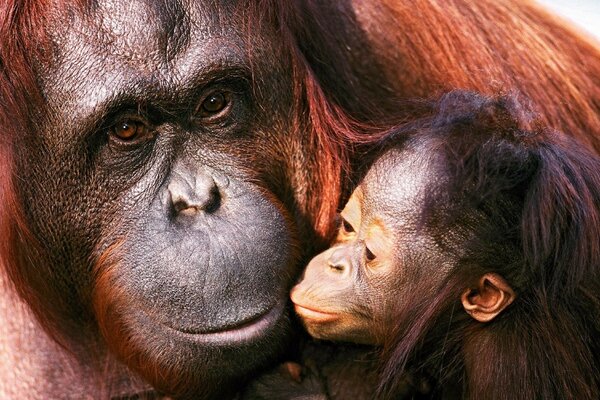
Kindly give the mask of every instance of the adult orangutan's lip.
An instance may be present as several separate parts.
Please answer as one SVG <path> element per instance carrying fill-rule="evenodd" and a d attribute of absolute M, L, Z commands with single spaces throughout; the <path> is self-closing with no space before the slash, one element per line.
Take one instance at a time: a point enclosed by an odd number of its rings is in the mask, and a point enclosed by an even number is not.
<path fill-rule="evenodd" d="M 339 319 L 339 315 L 337 314 L 321 311 L 297 304 L 294 304 L 295 312 L 304 319 L 310 320 L 312 322 L 330 322 Z"/>
<path fill-rule="evenodd" d="M 162 323 L 158 324 L 176 336 L 192 341 L 208 344 L 224 344 L 231 345 L 237 343 L 249 342 L 262 337 L 270 330 L 275 327 L 280 320 L 285 310 L 285 302 L 280 302 L 264 313 L 253 317 L 244 321 L 237 325 L 227 327 L 222 330 L 215 330 L 204 332 L 193 332 L 181 330 L 171 326 Z"/>

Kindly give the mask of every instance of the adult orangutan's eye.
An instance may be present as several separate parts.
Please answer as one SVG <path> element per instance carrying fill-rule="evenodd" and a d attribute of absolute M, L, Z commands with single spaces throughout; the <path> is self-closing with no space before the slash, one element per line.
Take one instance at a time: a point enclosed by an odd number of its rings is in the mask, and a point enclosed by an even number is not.
<path fill-rule="evenodd" d="M 148 126 L 141 121 L 130 119 L 123 119 L 113 126 L 110 130 L 110 134 L 115 138 L 120 141 L 125 142 L 136 142 L 143 139 L 148 138 L 150 130 Z"/>
<path fill-rule="evenodd" d="M 209 118 L 223 113 L 227 111 L 230 107 L 231 101 L 231 95 L 227 92 L 220 91 L 216 91 L 209 94 L 202 102 L 199 108 L 198 113 L 201 118 Z"/>

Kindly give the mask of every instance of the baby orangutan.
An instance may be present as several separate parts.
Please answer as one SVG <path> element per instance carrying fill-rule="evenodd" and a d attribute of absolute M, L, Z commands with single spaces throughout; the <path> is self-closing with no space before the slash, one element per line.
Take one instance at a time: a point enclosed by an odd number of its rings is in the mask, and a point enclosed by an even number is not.
<path fill-rule="evenodd" d="M 420 135 L 410 139 L 401 146 L 397 142 L 375 161 L 351 196 L 340 215 L 340 226 L 332 247 L 313 258 L 307 267 L 301 281 L 291 290 L 291 297 L 296 311 L 310 335 L 314 338 L 382 346 L 397 324 L 394 313 L 398 306 L 410 307 L 409 299 L 417 301 L 413 296 L 415 290 L 432 289 L 439 290 L 439 286 L 433 282 L 442 282 L 457 265 L 462 248 L 458 244 L 476 233 L 467 225 L 480 223 L 486 216 L 465 204 L 457 209 L 460 193 L 456 193 L 456 199 L 441 192 L 450 184 L 456 189 L 463 187 L 462 182 L 448 182 L 446 169 L 454 166 L 443 166 L 446 151 L 452 152 L 457 140 L 462 140 L 465 145 L 489 146 L 506 132 L 492 132 L 496 136 L 482 137 L 485 132 L 463 132 L 452 141 L 441 135 L 450 135 L 448 126 L 436 135 Z M 515 300 L 516 294 L 502 275 L 490 267 L 475 280 L 469 279 L 459 297 L 463 308 L 475 321 L 490 322 Z M 454 226 L 439 223 L 439 219 L 457 219 Z M 495 176 L 487 176 L 488 184 L 496 185 Z M 436 214 L 459 211 L 461 215 L 441 215 Z M 488 159 L 489 162 L 511 162 L 507 159 L 496 160 Z M 426 280 L 431 287 L 424 287 L 422 281 Z M 431 209 L 433 201 L 439 209 Z M 483 193 L 473 193 L 468 196 L 476 196 Z"/>
<path fill-rule="evenodd" d="M 380 346 L 383 350 L 376 399 L 405 398 L 407 371 L 426 378 L 431 386 L 426 396 L 448 399 L 600 399 L 600 178 L 600 159 L 572 140 L 535 124 L 514 99 L 504 97 L 491 99 L 469 92 L 449 92 L 437 103 L 429 117 L 412 122 L 384 138 L 383 150 L 364 176 L 341 213 L 339 232 L 333 246 L 311 260 L 300 282 L 292 289 L 291 299 L 307 331 L 314 338 Z"/>

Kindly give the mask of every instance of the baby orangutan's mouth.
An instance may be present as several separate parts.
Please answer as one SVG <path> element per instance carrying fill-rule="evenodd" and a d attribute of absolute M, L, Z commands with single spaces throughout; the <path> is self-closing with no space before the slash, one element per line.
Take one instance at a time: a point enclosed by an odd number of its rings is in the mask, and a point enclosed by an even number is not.
<path fill-rule="evenodd" d="M 295 312 L 303 319 L 312 322 L 320 323 L 331 322 L 339 319 L 339 315 L 334 313 L 326 312 L 314 309 L 304 306 L 298 304 L 294 304 Z"/>

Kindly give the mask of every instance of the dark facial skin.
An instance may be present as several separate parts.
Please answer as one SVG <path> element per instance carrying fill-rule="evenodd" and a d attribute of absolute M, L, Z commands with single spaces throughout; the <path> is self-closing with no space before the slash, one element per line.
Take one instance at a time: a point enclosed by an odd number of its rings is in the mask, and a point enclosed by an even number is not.
<path fill-rule="evenodd" d="M 108 345 L 129 366 L 161 390 L 185 396 L 227 392 L 231 387 L 213 388 L 221 382 L 234 381 L 273 358 L 283 348 L 290 327 L 284 307 L 296 264 L 290 218 L 272 183 L 261 178 L 268 171 L 274 182 L 285 168 L 282 155 L 294 140 L 284 134 L 286 127 L 273 121 L 285 121 L 291 99 L 270 93 L 291 93 L 280 57 L 269 32 L 254 35 L 250 44 L 241 36 L 245 29 L 233 16 L 235 3 L 212 10 L 210 2 L 98 2 L 88 16 L 75 11 L 70 15 L 49 15 L 55 54 L 37 66 L 48 107 L 39 117 L 40 134 L 20 149 L 18 170 L 24 184 L 19 187 L 35 237 L 42 238 L 58 296 L 70 299 L 64 312 L 72 321 L 97 322 Z M 252 90 L 252 71 L 255 79 L 270 87 L 267 93 Z M 252 45 L 254 58 L 251 72 L 248 47 Z M 270 142 L 269 153 L 260 146 Z"/>
<path fill-rule="evenodd" d="M 393 321 L 389 321 L 390 308 L 405 291 L 411 289 L 415 274 L 430 273 L 441 278 L 447 265 L 443 256 L 436 251 L 432 239 L 416 230 L 416 211 L 423 197 L 423 191 L 430 174 L 424 159 L 409 151 L 401 152 L 393 150 L 387 153 L 376 162 L 356 189 L 341 213 L 341 222 L 337 238 L 331 248 L 318 255 L 309 263 L 300 282 L 292 289 L 291 296 L 296 311 L 311 335 L 316 338 L 376 345 L 383 341 L 378 329 L 383 329 L 383 334 L 391 329 Z M 430 271 L 415 270 L 407 265 L 417 262 L 429 265 Z"/>

